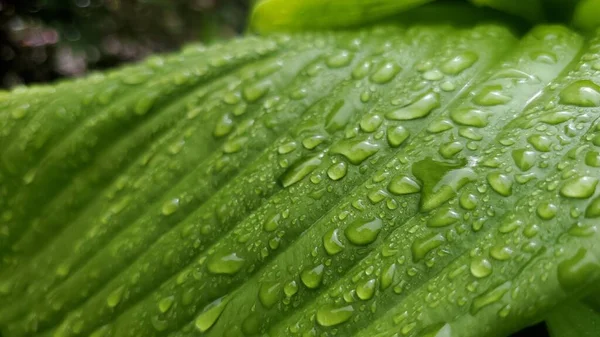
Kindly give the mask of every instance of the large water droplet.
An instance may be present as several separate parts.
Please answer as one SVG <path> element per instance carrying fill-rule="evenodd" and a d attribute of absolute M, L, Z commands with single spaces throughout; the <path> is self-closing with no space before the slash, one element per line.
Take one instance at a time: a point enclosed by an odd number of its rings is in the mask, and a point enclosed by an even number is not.
<path fill-rule="evenodd" d="M 492 265 L 488 259 L 481 257 L 475 257 L 472 261 L 470 266 L 470 270 L 472 275 L 478 278 L 484 278 L 488 276 L 492 273 Z"/>
<path fill-rule="evenodd" d="M 440 209 L 428 220 L 427 225 L 428 226 L 433 228 L 437 228 L 449 226 L 459 221 L 460 217 L 459 213 L 450 207 L 447 206 Z"/>
<path fill-rule="evenodd" d="M 490 249 L 490 253 L 491 257 L 497 260 L 501 261 L 505 261 L 511 258 L 513 253 L 513 252 L 510 248 L 500 244 L 494 246 Z"/>
<path fill-rule="evenodd" d="M 570 179 L 563 185 L 560 191 L 560 194 L 565 197 L 572 198 L 581 199 L 585 199 L 591 197 L 595 192 L 598 182 L 598 178 L 586 176 L 583 176 Z"/>
<path fill-rule="evenodd" d="M 167 201 L 162 205 L 162 209 L 161 210 L 162 214 L 166 216 L 170 215 L 174 213 L 178 210 L 180 201 L 179 202 L 179 198 L 174 198 L 172 199 Z"/>
<path fill-rule="evenodd" d="M 441 66 L 441 70 L 445 73 L 451 75 L 457 75 L 469 68 L 472 67 L 479 58 L 479 56 L 475 53 L 470 51 L 466 51 L 455 56 L 447 61 Z"/>
<path fill-rule="evenodd" d="M 566 87 L 560 94 L 560 103 L 569 105 L 573 105 L 585 107 L 596 107 L 600 106 L 600 86 L 589 80 L 582 80 L 573 83 Z"/>
<path fill-rule="evenodd" d="M 360 126 L 363 131 L 369 133 L 375 132 L 380 127 L 383 122 L 383 120 L 380 115 L 372 114 L 368 114 L 364 116 L 363 117 L 360 122 Z"/>
<path fill-rule="evenodd" d="M 388 186 L 388 190 L 392 193 L 396 195 L 404 195 L 417 193 L 421 191 L 421 187 L 418 182 L 411 178 L 406 176 L 395 176 L 390 182 Z"/>
<path fill-rule="evenodd" d="M 265 308 L 270 308 L 274 306 L 278 302 L 280 298 L 282 285 L 278 282 L 263 282 L 260 287 L 259 292 L 259 299 L 262 304 Z"/>
<path fill-rule="evenodd" d="M 301 275 L 301 279 L 303 283 L 306 287 L 310 289 L 314 289 L 318 288 L 321 284 L 323 278 L 324 270 L 324 265 L 320 264 L 310 269 L 306 269 L 302 271 Z"/>
<path fill-rule="evenodd" d="M 348 51 L 344 50 L 336 53 L 328 57 L 326 61 L 327 66 L 331 68 L 339 68 L 344 67 L 349 65 L 352 60 L 354 56 L 353 53 L 352 53 Z"/>
<path fill-rule="evenodd" d="M 328 131 L 333 132 L 341 130 L 350 120 L 356 111 L 349 101 L 341 100 L 335 102 L 329 111 L 325 120 L 325 126 Z"/>
<path fill-rule="evenodd" d="M 518 168 L 522 171 L 527 171 L 532 168 L 535 164 L 537 156 L 535 152 L 524 149 L 513 150 L 512 155 L 513 159 Z"/>
<path fill-rule="evenodd" d="M 384 290 L 390 287 L 394 281 L 394 277 L 396 270 L 397 267 L 395 263 L 391 263 L 388 267 L 384 269 L 380 276 L 381 282 L 381 289 Z"/>
<path fill-rule="evenodd" d="M 323 240 L 324 247 L 329 255 L 334 255 L 340 252 L 345 248 L 339 237 L 339 229 L 331 229 L 324 235 Z"/>
<path fill-rule="evenodd" d="M 512 283 L 508 281 L 484 293 L 473 300 L 470 310 L 471 314 L 474 315 L 478 313 L 482 309 L 488 306 L 498 302 L 508 293 L 511 287 Z"/>
<path fill-rule="evenodd" d="M 331 149 L 331 153 L 340 154 L 347 158 L 352 164 L 356 165 L 360 164 L 365 160 L 379 151 L 379 145 L 368 140 L 351 139 L 342 141 L 334 145 Z"/>
<path fill-rule="evenodd" d="M 107 298 L 106 302 L 109 307 L 112 308 L 116 307 L 121 301 L 123 297 L 125 289 L 123 286 L 120 287 L 111 292 Z"/>
<path fill-rule="evenodd" d="M 549 138 L 545 136 L 539 135 L 533 135 L 529 137 L 528 136 L 528 141 L 537 151 L 544 152 L 548 152 L 551 150 L 552 144 L 552 140 Z"/>
<path fill-rule="evenodd" d="M 512 191 L 513 181 L 510 176 L 498 172 L 494 172 L 487 175 L 487 180 L 492 189 L 501 195 L 506 197 L 511 195 Z"/>
<path fill-rule="evenodd" d="M 410 135 L 410 133 L 407 129 L 402 126 L 398 126 L 394 127 L 389 127 L 387 130 L 387 139 L 390 146 L 395 148 L 398 147 L 403 144 Z"/>
<path fill-rule="evenodd" d="M 585 217 L 594 219 L 600 217 L 600 197 L 596 197 L 598 198 L 593 199 L 587 207 L 585 213 Z"/>
<path fill-rule="evenodd" d="M 342 179 L 347 173 L 348 167 L 347 169 L 347 164 L 344 162 L 339 162 L 335 164 L 334 164 L 328 168 L 327 173 L 330 179 L 334 180 L 335 181 Z"/>
<path fill-rule="evenodd" d="M 221 297 L 206 306 L 201 314 L 196 318 L 195 323 L 195 327 L 201 332 L 205 332 L 211 328 L 216 322 L 224 310 L 227 305 L 228 301 L 226 297 Z"/>
<path fill-rule="evenodd" d="M 268 81 L 262 81 L 245 86 L 242 90 L 242 94 L 244 98 L 247 102 L 252 103 L 257 101 L 266 95 L 270 88 L 271 83 Z"/>
<path fill-rule="evenodd" d="M 372 298 L 375 292 L 376 286 L 376 279 L 371 279 L 367 281 L 358 285 L 356 289 L 356 293 L 358 297 L 362 300 L 368 300 Z"/>
<path fill-rule="evenodd" d="M 300 160 L 293 165 L 289 167 L 287 171 L 282 175 L 281 180 L 283 187 L 288 187 L 298 182 L 314 171 L 322 162 L 323 155 L 319 153 L 319 155 Z"/>
<path fill-rule="evenodd" d="M 545 220 L 549 220 L 555 217 L 557 213 L 558 209 L 559 208 L 555 205 L 549 202 L 543 202 L 538 205 L 538 206 L 536 210 L 537 214 L 541 219 Z"/>
<path fill-rule="evenodd" d="M 370 244 L 376 240 L 383 226 L 383 221 L 378 218 L 374 218 L 376 219 L 366 221 L 362 220 L 357 220 L 352 223 L 346 228 L 345 233 L 346 236 L 350 242 L 356 245 L 362 246 Z"/>
<path fill-rule="evenodd" d="M 236 273 L 243 267 L 245 260 L 237 255 L 237 253 L 228 253 L 220 254 L 210 257 L 207 267 L 209 271 L 214 274 L 221 274 L 232 275 Z"/>
<path fill-rule="evenodd" d="M 165 313 L 171 308 L 175 300 L 175 297 L 173 296 L 169 296 L 164 298 L 159 301 L 158 306 L 160 312 Z"/>
<path fill-rule="evenodd" d="M 422 212 L 428 212 L 440 206 L 454 197 L 459 189 L 469 182 L 476 178 L 475 172 L 468 168 L 464 168 L 467 162 L 463 160 L 455 162 L 440 162 L 429 157 L 421 161 L 417 162 L 412 165 L 412 173 L 421 183 L 422 188 L 421 209 Z"/>
<path fill-rule="evenodd" d="M 546 114 L 540 118 L 541 121 L 547 124 L 553 125 L 557 125 L 565 122 L 573 118 L 574 114 L 570 112 L 566 111 L 555 111 L 557 112 L 552 112 Z"/>
<path fill-rule="evenodd" d="M 215 137 L 221 137 L 225 136 L 231 132 L 233 130 L 234 122 L 230 115 L 228 114 L 224 114 L 219 120 L 216 125 L 213 133 Z"/>
<path fill-rule="evenodd" d="M 509 102 L 512 98 L 504 94 L 502 86 L 499 85 L 485 86 L 473 99 L 474 103 L 481 106 L 492 106 L 501 105 Z"/>
<path fill-rule="evenodd" d="M 402 69 L 396 63 L 390 62 L 386 62 L 380 66 L 377 70 L 370 78 L 373 83 L 382 84 L 390 82 Z"/>
<path fill-rule="evenodd" d="M 428 116 L 432 111 L 440 106 L 440 97 L 438 93 L 430 92 L 425 94 L 412 103 L 397 110 L 387 113 L 386 117 L 393 120 L 412 120 L 422 118 Z"/>
<path fill-rule="evenodd" d="M 478 109 L 466 108 L 460 109 L 454 109 L 450 112 L 450 116 L 452 120 L 456 123 L 460 125 L 470 126 L 479 128 L 487 126 L 488 122 L 488 117 L 489 113 Z"/>
<path fill-rule="evenodd" d="M 441 233 L 435 233 L 428 236 L 414 240 L 411 248 L 414 262 L 417 262 L 421 260 L 431 251 L 436 248 L 440 246 L 446 241 L 444 237 Z"/>
<path fill-rule="evenodd" d="M 320 325 L 324 327 L 328 327 L 338 325 L 343 323 L 347 321 L 352 317 L 354 310 L 352 305 L 347 305 L 342 307 L 331 305 L 324 305 L 318 309 L 316 317 L 317 321 Z"/>

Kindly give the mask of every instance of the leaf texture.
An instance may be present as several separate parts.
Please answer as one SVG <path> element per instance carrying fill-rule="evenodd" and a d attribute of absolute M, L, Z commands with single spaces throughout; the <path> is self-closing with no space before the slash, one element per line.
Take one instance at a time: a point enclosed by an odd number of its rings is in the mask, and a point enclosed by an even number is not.
<path fill-rule="evenodd" d="M 600 278 L 600 256 L 596 220 L 600 215 L 597 187 L 600 176 L 600 124 L 600 35 L 582 36 L 562 26 L 539 26 L 520 37 L 502 25 L 483 24 L 460 28 L 449 25 L 382 26 L 349 31 L 249 37 L 209 47 L 191 47 L 176 55 L 152 58 L 145 63 L 75 81 L 17 90 L 0 95 L 0 329 L 3 337 L 42 336 L 62 337 L 183 336 L 506 336 L 546 317 L 558 304 L 586 294 Z"/>

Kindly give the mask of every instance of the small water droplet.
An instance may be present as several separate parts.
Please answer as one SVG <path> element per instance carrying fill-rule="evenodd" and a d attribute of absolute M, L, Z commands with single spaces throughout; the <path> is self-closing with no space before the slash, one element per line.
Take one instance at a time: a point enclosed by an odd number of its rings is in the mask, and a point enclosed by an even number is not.
<path fill-rule="evenodd" d="M 538 205 L 538 206 L 536 211 L 538 216 L 542 219 L 544 220 L 548 220 L 553 219 L 556 215 L 558 210 L 557 206 L 549 202 L 543 202 Z"/>
<path fill-rule="evenodd" d="M 227 135 L 233 130 L 234 122 L 230 115 L 228 114 L 223 114 L 223 115 L 219 120 L 216 125 L 213 133 L 215 137 L 219 138 Z"/>
<path fill-rule="evenodd" d="M 327 66 L 331 68 L 339 68 L 344 67 L 349 65 L 352 60 L 354 56 L 353 53 L 350 52 L 346 50 L 342 50 L 328 57 L 326 61 Z"/>
<path fill-rule="evenodd" d="M 270 89 L 271 83 L 268 81 L 262 81 L 250 84 L 245 86 L 242 91 L 242 94 L 245 100 L 249 103 L 253 103 L 264 97 Z"/>
<path fill-rule="evenodd" d="M 165 313 L 171 308 L 175 300 L 175 297 L 173 296 L 169 296 L 164 298 L 159 301 L 158 306 L 160 312 Z"/>
<path fill-rule="evenodd" d="M 347 164 L 344 162 L 339 162 L 335 164 L 334 164 L 328 168 L 327 173 L 328 177 L 332 180 L 337 181 L 343 178 L 344 178 L 347 173 L 348 167 L 347 169 Z"/>
<path fill-rule="evenodd" d="M 372 114 L 368 114 L 364 116 L 363 117 L 360 122 L 360 126 L 363 131 L 369 133 L 375 132 L 380 127 L 383 122 L 383 120 L 380 115 Z"/>
<path fill-rule="evenodd" d="M 171 215 L 177 211 L 179 207 L 180 202 L 179 198 L 174 198 L 172 199 L 167 201 L 162 205 L 162 209 L 161 210 L 163 215 L 167 216 Z"/>
<path fill-rule="evenodd" d="M 505 261 L 511 258 L 513 253 L 513 252 L 510 248 L 499 244 L 494 246 L 490 249 L 490 253 L 491 257 L 497 260 L 501 261 Z"/>
<path fill-rule="evenodd" d="M 123 297 L 125 289 L 123 286 L 121 286 L 110 293 L 106 301 L 107 305 L 111 308 L 115 308 L 121 301 Z"/>

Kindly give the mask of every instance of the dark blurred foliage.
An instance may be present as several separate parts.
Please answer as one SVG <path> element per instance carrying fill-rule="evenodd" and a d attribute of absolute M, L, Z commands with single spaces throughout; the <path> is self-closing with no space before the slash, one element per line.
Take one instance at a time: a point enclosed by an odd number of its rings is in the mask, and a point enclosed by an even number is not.
<path fill-rule="evenodd" d="M 250 0 L 0 0 L 0 87 L 10 87 L 24 83 L 45 82 L 66 76 L 79 76 L 92 69 L 110 68 L 125 62 L 138 60 L 152 53 L 176 50 L 182 45 L 191 41 L 206 41 L 231 37 L 244 30 Z"/>

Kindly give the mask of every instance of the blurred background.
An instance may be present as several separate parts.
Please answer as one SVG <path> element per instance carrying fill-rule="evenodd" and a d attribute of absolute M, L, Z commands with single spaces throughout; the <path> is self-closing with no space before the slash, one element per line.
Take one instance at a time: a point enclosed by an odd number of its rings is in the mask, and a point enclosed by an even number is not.
<path fill-rule="evenodd" d="M 9 88 L 22 84 L 51 81 L 63 77 L 80 76 L 91 70 L 98 70 L 113 67 L 123 63 L 139 60 L 152 53 L 177 50 L 182 45 L 191 41 L 210 41 L 229 38 L 242 32 L 245 27 L 247 14 L 251 0 L 0 0 L 0 88 Z"/>

